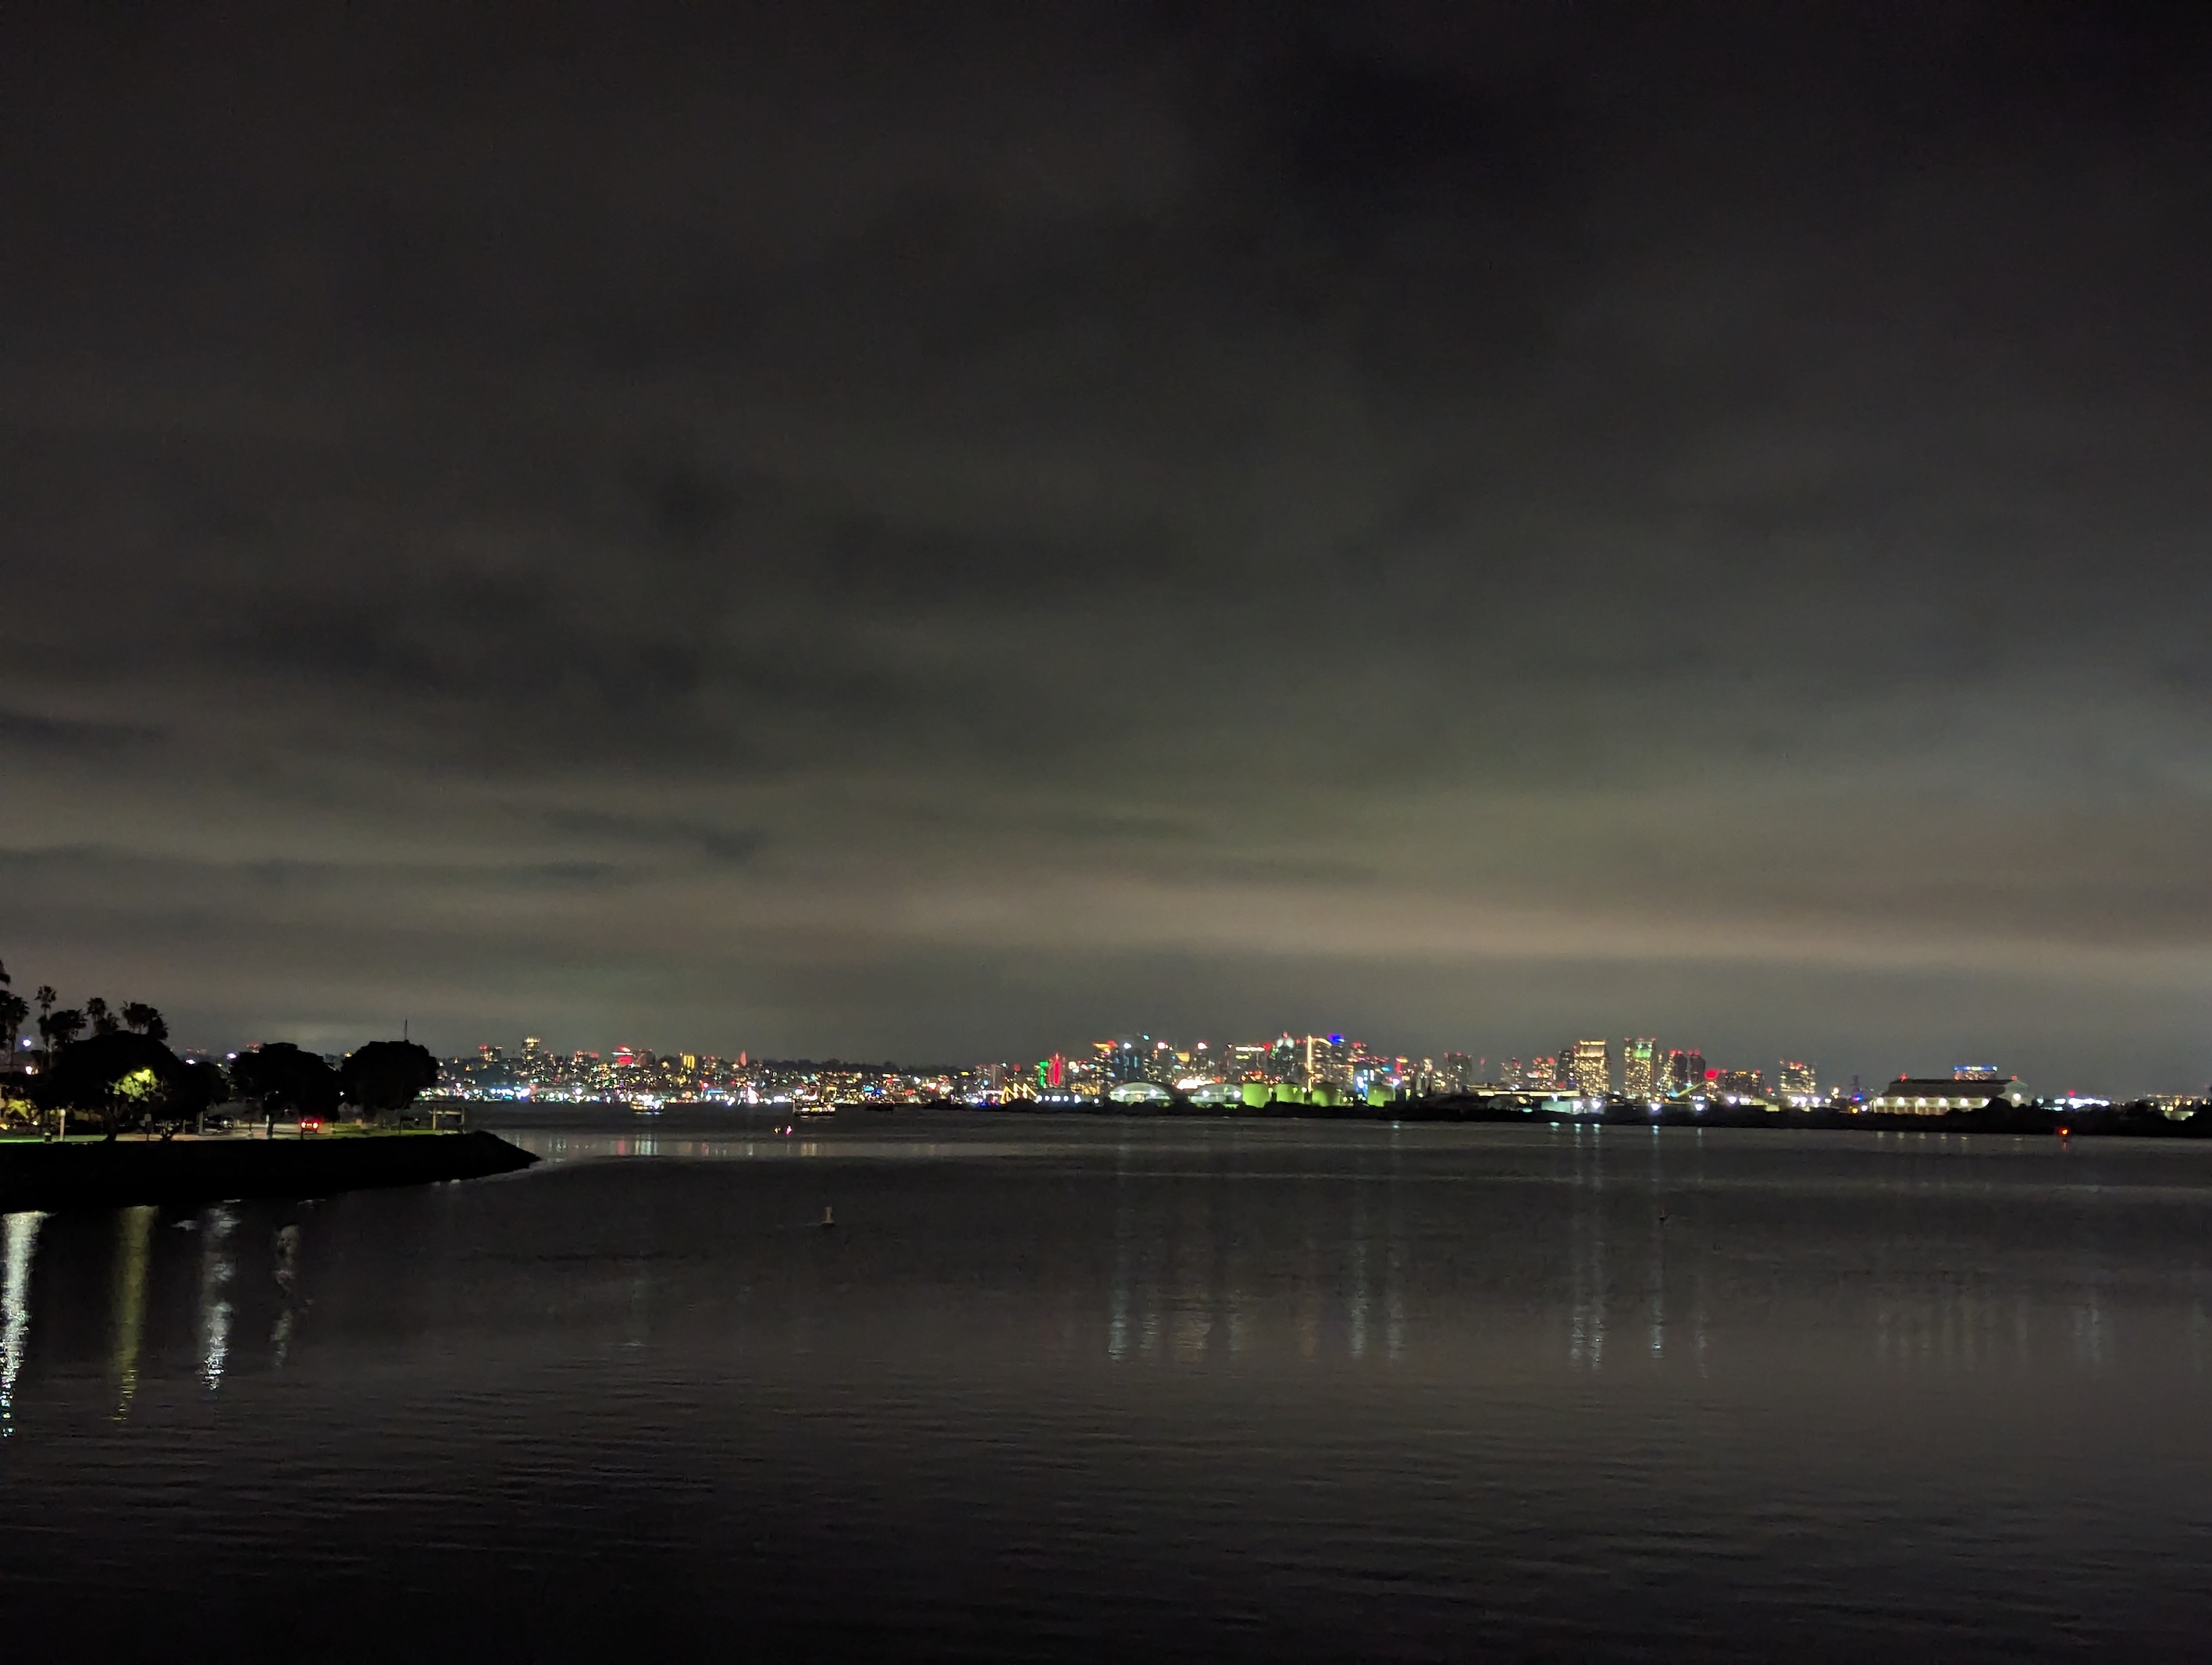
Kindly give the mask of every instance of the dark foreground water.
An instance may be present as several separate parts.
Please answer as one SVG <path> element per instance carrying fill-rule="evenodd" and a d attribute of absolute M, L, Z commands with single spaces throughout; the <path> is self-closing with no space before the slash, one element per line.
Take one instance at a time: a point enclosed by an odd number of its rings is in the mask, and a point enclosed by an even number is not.
<path fill-rule="evenodd" d="M 705 1122 L 519 1133 L 550 1159 L 526 1176 L 299 1204 L 7 1218 L 0 1333 L 0 1635 L 26 1657 L 526 1658 L 1038 1656 L 2190 1657 L 2212 1653 L 2212 1152 L 2163 1146 L 1779 1134 L 1156 1123 L 852 1114 L 796 1136 Z"/>

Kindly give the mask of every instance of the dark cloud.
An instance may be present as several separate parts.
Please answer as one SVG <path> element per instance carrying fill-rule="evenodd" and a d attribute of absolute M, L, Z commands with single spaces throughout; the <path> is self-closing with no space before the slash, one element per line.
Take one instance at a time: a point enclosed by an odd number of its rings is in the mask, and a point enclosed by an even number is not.
<path fill-rule="evenodd" d="M 339 1036 L 407 1012 L 441 1044 L 529 1022 L 585 1040 L 949 1056 L 1073 1044 L 1094 1030 L 1331 1023 L 1400 1044 L 1529 1054 L 1574 1030 L 1665 1026 L 1746 1051 L 1814 1049 L 1872 1074 L 1945 1032 L 2124 1087 L 2200 1082 L 2212 1057 L 2178 1013 L 2207 984 L 2206 471 L 2212 36 L 2188 10 L 1959 4 L 1905 10 L 1255 5 L 59 10 L 19 21 L 0 68 L 9 249 L 0 296 L 0 947 L 74 984 L 125 980 L 226 1038 L 278 1021 Z"/>
<path fill-rule="evenodd" d="M 163 737 L 161 729 L 149 724 L 67 718 L 0 710 L 0 750 L 106 761 L 123 754 L 158 745 Z"/>

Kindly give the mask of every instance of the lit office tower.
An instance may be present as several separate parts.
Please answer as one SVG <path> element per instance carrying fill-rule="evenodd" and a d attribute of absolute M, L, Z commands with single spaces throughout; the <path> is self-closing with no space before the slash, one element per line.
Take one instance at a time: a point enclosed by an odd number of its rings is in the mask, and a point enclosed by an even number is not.
<path fill-rule="evenodd" d="M 1309 1087 L 1325 1083 L 1342 1086 L 1349 1080 L 1352 1054 L 1357 1049 L 1357 1044 L 1347 1046 L 1342 1035 L 1318 1036 L 1308 1035 L 1301 1041 L 1303 1083 Z"/>
<path fill-rule="evenodd" d="M 1703 1053 L 1695 1050 L 1672 1049 L 1666 1055 L 1666 1064 L 1661 1084 L 1662 1092 L 1670 1093 L 1695 1091 L 1702 1087 L 1705 1067 Z"/>
<path fill-rule="evenodd" d="M 1649 1099 L 1658 1092 L 1659 1055 L 1656 1038 L 1624 1039 L 1622 1055 L 1622 1086 L 1624 1093 L 1632 1097 Z"/>
<path fill-rule="evenodd" d="M 1537 1091 L 1550 1091 L 1557 1086 L 1558 1061 L 1555 1056 L 1540 1055 L 1530 1060 L 1522 1070 L 1522 1085 L 1526 1089 Z"/>
<path fill-rule="evenodd" d="M 1585 1096 L 1601 1097 L 1611 1092 L 1611 1075 L 1608 1044 L 1601 1039 L 1578 1039 L 1573 1047 L 1572 1084 L 1577 1092 Z"/>
<path fill-rule="evenodd" d="M 1152 1044 L 1150 1036 L 1122 1035 L 1110 1041 L 1093 1043 L 1102 1073 L 1109 1082 L 1124 1082 L 1143 1080 L 1151 1055 Z"/>
<path fill-rule="evenodd" d="M 1815 1066 L 1807 1062 L 1784 1060 L 1780 1063 L 1778 1078 L 1778 1090 L 1786 1097 L 1809 1099 L 1816 1097 L 1818 1093 Z"/>

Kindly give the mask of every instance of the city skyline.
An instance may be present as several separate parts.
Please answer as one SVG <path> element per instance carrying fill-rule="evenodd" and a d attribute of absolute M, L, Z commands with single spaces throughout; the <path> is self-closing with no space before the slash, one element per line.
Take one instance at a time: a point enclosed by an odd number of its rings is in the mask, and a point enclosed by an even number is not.
<path fill-rule="evenodd" d="M 1742 1075 L 1734 1089 L 1808 1095 L 1854 1081 L 1863 1083 L 1956 1068 L 1960 1058 L 1994 1056 L 1993 1049 L 1973 1039 L 1939 1048 L 1869 1047 L 1835 1065 L 1823 1077 L 1802 1045 L 1777 1049 L 1759 1042 L 1723 1048 L 1632 1032 L 1612 1037 L 1565 1034 L 1550 1050 L 1498 1050 L 1463 1039 L 1441 1046 L 1431 1038 L 1378 1043 L 1376 1055 L 1405 1058 L 1465 1056 L 1484 1061 L 1490 1080 L 1535 1086 L 1573 1086 L 1589 1093 L 1659 1093 L 1692 1086 L 1699 1080 Z M 649 1046 L 641 1040 L 595 1040 L 588 1037 L 564 1050 L 611 1058 L 634 1048 L 658 1055 L 908 1058 L 933 1069 L 967 1068 L 949 1044 L 915 1047 L 759 1045 L 682 1041 Z M 334 1032 L 293 1027 L 243 1032 L 212 1043 L 190 1029 L 181 1031 L 180 1047 L 202 1055 L 234 1054 L 268 1038 L 290 1040 L 335 1057 L 367 1040 L 392 1037 L 356 1024 Z M 2032 1058 L 2019 1073 L 2063 1089 L 2128 1098 L 2195 1092 L 2197 1084 L 2137 1071 L 2108 1078 L 2075 1070 L 2040 1070 Z M 32 1049 L 46 1008 L 83 1026 L 86 1015 L 68 1011 L 78 997 L 42 983 L 38 1021 L 32 1020 L 28 981 L 21 992 L 27 1001 L 20 1050 Z M 441 1057 L 464 1057 L 485 1044 L 455 1042 L 456 1025 L 434 1018 L 425 1030 L 404 1018 L 396 1029 L 429 1044 Z M 1257 1053 L 1297 1038 L 1306 1048 L 1344 1035 L 1344 1030 L 1284 1027 L 1269 1040 L 1218 1043 L 1217 1059 L 1235 1048 Z M 1084 1045 L 1062 1035 L 1042 1042 L 1042 1057 L 1079 1055 Z M 105 1019 L 109 1002 L 94 996 L 82 998 Z M 999 1049 L 964 1048 L 966 1061 Z M 1216 1046 L 1201 1036 L 1194 1044 Z"/>
<path fill-rule="evenodd" d="M 1048 1105 L 1102 1096 L 1114 1085 L 1144 1081 L 1187 1095 L 1201 1087 L 1258 1081 L 1309 1088 L 1326 1083 L 1358 1099 L 1374 1087 L 1408 1099 L 1486 1092 L 1620 1099 L 1763 1100 L 1780 1108 L 1866 1101 L 1892 1082 L 1948 1079 L 2020 1082 L 2021 1074 L 1984 1061 L 1899 1066 L 1878 1074 L 1822 1076 L 1815 1062 L 1781 1056 L 1769 1062 L 1709 1059 L 1698 1045 L 1664 1045 L 1655 1037 L 1626 1037 L 1616 1043 L 1585 1037 L 1554 1052 L 1498 1057 L 1454 1048 L 1395 1054 L 1340 1033 L 1297 1035 L 1286 1031 L 1272 1040 L 1221 1042 L 1127 1034 L 1028 1057 L 955 1062 L 929 1057 L 803 1057 L 631 1047 L 568 1048 L 526 1035 L 513 1051 L 494 1041 L 445 1058 L 450 1081 L 480 1096 L 488 1080 L 580 1089 L 573 1097 L 622 1097 L 619 1088 L 658 1081 L 702 1091 L 781 1074 L 900 1076 L 938 1084 L 944 1096 L 1036 1099 Z M 2119 1091 L 2100 1083 L 2038 1084 L 2024 1090 L 2051 1101 L 2200 1103 L 2212 1088 L 2193 1086 Z M 1637 1063 L 1650 1064 L 1648 1086 Z"/>

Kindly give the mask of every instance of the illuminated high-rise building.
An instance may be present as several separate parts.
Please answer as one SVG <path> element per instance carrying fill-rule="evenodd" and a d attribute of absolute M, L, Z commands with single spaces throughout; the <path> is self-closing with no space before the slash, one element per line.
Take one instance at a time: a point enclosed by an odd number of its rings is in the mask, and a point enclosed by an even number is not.
<path fill-rule="evenodd" d="M 1572 1050 L 1571 1071 L 1572 1086 L 1577 1092 L 1588 1097 L 1604 1097 L 1611 1092 L 1611 1073 L 1608 1044 L 1604 1039 L 1577 1039 Z"/>
<path fill-rule="evenodd" d="M 1308 1035 L 1300 1042 L 1302 1084 L 1309 1087 L 1325 1083 L 1343 1086 L 1349 1078 L 1351 1057 L 1358 1049 L 1356 1044 L 1347 1046 L 1342 1035 L 1320 1036 Z"/>
<path fill-rule="evenodd" d="M 1686 1093 L 1702 1090 L 1706 1066 L 1702 1052 L 1693 1049 L 1672 1049 L 1667 1052 L 1661 1087 L 1662 1093 L 1671 1094 Z"/>
<path fill-rule="evenodd" d="M 1144 1080 L 1152 1050 L 1150 1037 L 1124 1035 L 1109 1041 L 1095 1043 L 1103 1075 L 1109 1083 Z"/>
<path fill-rule="evenodd" d="M 1176 1049 L 1167 1040 L 1153 1040 L 1142 1077 L 1158 1085 L 1171 1086 L 1183 1075 L 1185 1054 L 1179 1057 Z"/>
<path fill-rule="evenodd" d="M 1532 1058 L 1523 1069 L 1522 1085 L 1527 1091 L 1551 1091 L 1559 1085 L 1559 1058 L 1553 1055 L 1540 1055 Z"/>
<path fill-rule="evenodd" d="M 1778 1075 L 1778 1090 L 1782 1095 L 1793 1099 L 1808 1099 L 1818 1096 L 1817 1071 L 1812 1063 L 1797 1061 L 1782 1060 Z"/>
<path fill-rule="evenodd" d="M 1622 1046 L 1622 1091 L 1631 1097 L 1650 1099 L 1659 1091 L 1660 1056 L 1656 1038 L 1625 1038 Z"/>

